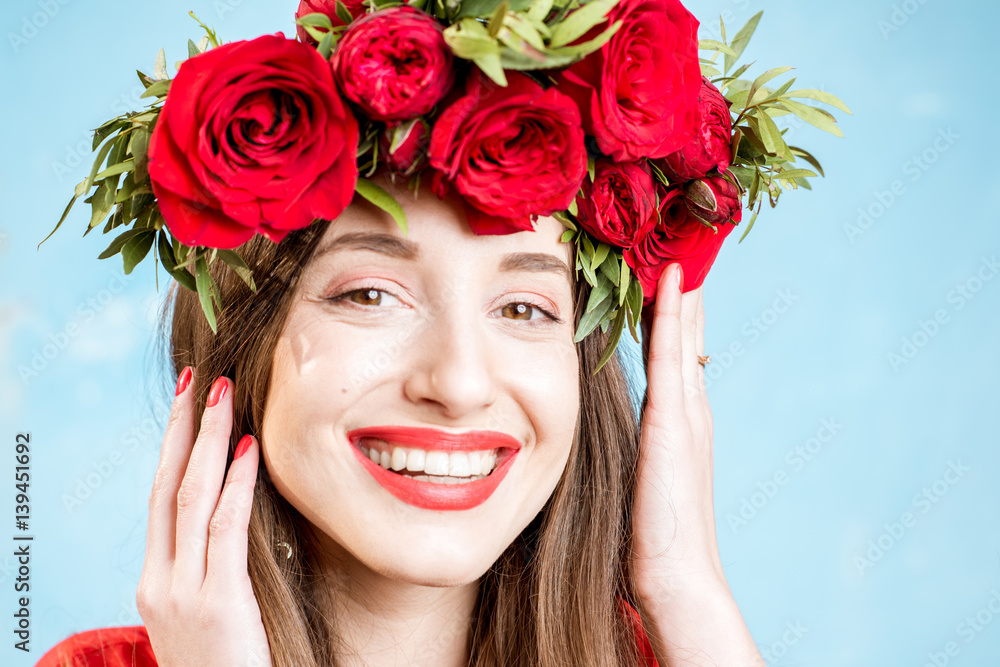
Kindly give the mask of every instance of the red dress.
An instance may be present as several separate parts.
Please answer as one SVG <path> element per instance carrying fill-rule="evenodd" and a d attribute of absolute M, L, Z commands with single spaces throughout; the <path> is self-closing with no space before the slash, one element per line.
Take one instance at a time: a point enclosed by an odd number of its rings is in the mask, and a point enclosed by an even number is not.
<path fill-rule="evenodd" d="M 148 635 L 144 626 L 136 626 L 100 628 L 77 633 L 58 643 L 41 658 L 35 667 L 157 667 L 157 663 L 149 642 Z M 657 667 L 650 644 L 640 623 L 638 613 L 629 605 L 623 601 L 623 605 L 634 624 L 639 646 L 639 653 L 648 667 Z"/>

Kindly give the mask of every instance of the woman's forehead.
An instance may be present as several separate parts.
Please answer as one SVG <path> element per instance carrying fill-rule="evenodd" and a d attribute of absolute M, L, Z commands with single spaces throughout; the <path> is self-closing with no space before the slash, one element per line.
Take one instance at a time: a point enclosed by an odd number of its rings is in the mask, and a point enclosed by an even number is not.
<path fill-rule="evenodd" d="M 539 217 L 533 230 L 500 235 L 476 235 L 470 228 L 460 199 L 455 194 L 442 199 L 424 187 L 415 195 L 404 187 L 397 187 L 393 194 L 404 210 L 407 220 L 407 231 L 405 235 L 389 214 L 358 195 L 342 214 L 328 226 L 320 243 L 319 255 L 338 248 L 381 249 L 402 259 L 439 259 L 443 256 L 457 257 L 499 258 L 514 253 L 549 253 L 571 267 L 573 245 L 560 241 L 564 227 L 553 217 Z"/>

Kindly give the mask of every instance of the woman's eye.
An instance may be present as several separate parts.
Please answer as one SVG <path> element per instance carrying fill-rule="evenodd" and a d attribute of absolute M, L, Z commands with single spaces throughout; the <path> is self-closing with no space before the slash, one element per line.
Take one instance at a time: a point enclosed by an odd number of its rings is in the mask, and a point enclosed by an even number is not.
<path fill-rule="evenodd" d="M 544 310 L 529 303 L 523 302 L 515 302 L 503 306 L 501 310 L 502 316 L 507 318 L 526 321 L 544 319 L 554 320 L 557 319 Z"/>
<path fill-rule="evenodd" d="M 396 298 L 386 291 L 377 289 L 372 287 L 367 287 L 359 289 L 350 290 L 330 299 L 335 302 L 348 300 L 356 304 L 363 306 L 379 306 L 397 304 L 400 302 Z"/>

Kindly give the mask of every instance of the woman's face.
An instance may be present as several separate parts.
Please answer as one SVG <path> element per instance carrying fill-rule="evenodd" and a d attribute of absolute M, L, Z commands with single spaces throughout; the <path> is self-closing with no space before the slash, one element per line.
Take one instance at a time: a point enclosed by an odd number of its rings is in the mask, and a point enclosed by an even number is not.
<path fill-rule="evenodd" d="M 572 444 L 579 408 L 578 361 L 573 339 L 572 246 L 559 241 L 563 228 L 554 218 L 539 218 L 536 230 L 498 236 L 475 236 L 468 226 L 460 202 L 453 195 L 442 201 L 425 188 L 415 201 L 412 191 L 383 182 L 405 209 L 410 229 L 406 238 L 387 214 L 365 202 L 354 203 L 329 227 L 303 274 L 275 351 L 262 435 L 265 464 L 279 492 L 346 556 L 387 577 L 430 585 L 458 585 L 478 579 L 540 511 L 563 473 Z"/>

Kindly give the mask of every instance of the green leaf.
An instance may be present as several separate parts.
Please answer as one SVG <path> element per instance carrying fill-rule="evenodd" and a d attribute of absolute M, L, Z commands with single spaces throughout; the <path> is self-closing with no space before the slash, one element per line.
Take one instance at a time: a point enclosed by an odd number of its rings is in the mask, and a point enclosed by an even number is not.
<path fill-rule="evenodd" d="M 626 298 L 626 305 L 628 309 L 629 317 L 629 328 L 634 340 L 640 342 L 636 329 L 638 327 L 641 316 L 641 312 L 643 305 L 643 294 L 641 280 L 635 279 L 631 283 L 627 291 Z"/>
<path fill-rule="evenodd" d="M 792 67 L 786 66 L 767 70 L 755 79 L 750 88 L 750 92 L 748 96 L 748 103 L 752 103 L 753 97 L 762 86 L 774 78 L 792 69 Z"/>
<path fill-rule="evenodd" d="M 699 40 L 698 50 L 710 50 L 719 52 L 734 57 L 734 58 L 739 56 L 728 46 L 716 40 L 709 39 Z"/>
<path fill-rule="evenodd" d="M 217 292 L 214 280 L 209 272 L 207 264 L 203 256 L 198 256 L 195 265 L 196 290 L 198 294 L 199 300 L 206 317 L 209 325 L 213 332 L 217 334 L 217 323 L 216 316 L 213 304 L 213 300 Z"/>
<path fill-rule="evenodd" d="M 198 48 L 196 44 L 193 40 L 189 39 L 187 44 L 188 48 L 188 57 L 191 58 L 195 56 L 200 54 L 200 50 Z"/>
<path fill-rule="evenodd" d="M 710 65 L 706 64 L 701 64 L 701 71 L 702 75 L 711 78 L 719 76 L 721 73 L 717 69 Z"/>
<path fill-rule="evenodd" d="M 725 54 L 724 72 L 728 72 L 731 67 L 742 54 L 756 29 L 762 15 L 764 11 L 759 11 L 738 31 L 729 45 L 735 55 Z"/>
<path fill-rule="evenodd" d="M 390 214 L 405 236 L 407 235 L 407 222 L 405 212 L 399 203 L 385 190 L 373 182 L 367 179 L 359 177 L 355 188 L 357 193 L 373 204 Z"/>
<path fill-rule="evenodd" d="M 334 33 L 332 30 L 326 33 L 319 41 L 317 48 L 318 52 L 325 60 L 329 60 L 332 54 L 333 46 Z"/>
<path fill-rule="evenodd" d="M 631 274 L 629 265 L 622 256 L 621 263 L 620 283 L 619 288 L 619 307 L 623 306 L 626 300 L 628 288 L 630 287 Z"/>
<path fill-rule="evenodd" d="M 167 272 L 182 286 L 194 292 L 198 291 L 195 279 L 193 275 L 185 269 L 177 267 L 174 251 L 168 239 L 166 231 L 161 229 L 158 235 L 158 248 L 160 260 Z"/>
<path fill-rule="evenodd" d="M 157 81 L 151 85 L 140 95 L 140 98 L 146 98 L 155 96 L 158 97 L 166 97 L 170 88 L 172 80 L 161 80 Z"/>
<path fill-rule="evenodd" d="M 193 11 L 189 11 L 189 15 L 202 27 L 209 39 L 213 47 L 218 47 L 220 44 L 215 31 L 211 29 L 199 19 L 196 16 Z"/>
<path fill-rule="evenodd" d="M 769 152 L 779 157 L 786 156 L 788 152 L 780 130 L 775 124 L 766 111 L 761 109 L 755 118 L 759 121 L 759 126 L 762 138 Z"/>
<path fill-rule="evenodd" d="M 108 137 L 126 127 L 129 126 L 130 122 L 119 117 L 108 121 L 95 130 L 92 150 L 96 151 L 99 145 Z"/>
<path fill-rule="evenodd" d="M 493 13 L 503 0 L 466 0 L 459 5 L 461 5 L 458 13 L 454 19 L 458 19 L 476 17 L 487 17 L 493 14 Z M 509 0 L 509 9 L 512 11 L 521 11 L 529 9 L 532 4 L 532 0 Z"/>
<path fill-rule="evenodd" d="M 737 243 L 740 244 L 749 233 L 753 226 L 757 218 L 759 211 L 757 211 L 751 218 L 746 229 Z"/>
<path fill-rule="evenodd" d="M 853 115 L 847 106 L 837 96 L 819 90 L 811 89 L 799 89 L 787 93 L 785 97 L 794 98 L 802 98 L 811 99 L 825 103 L 835 107 L 851 115 Z"/>
<path fill-rule="evenodd" d="M 626 319 L 626 313 L 625 309 L 619 308 L 617 312 L 608 341 L 607 345 L 593 373 L 595 375 L 611 358 L 617 348 L 619 342 L 623 331 Z"/>
<path fill-rule="evenodd" d="M 552 214 L 552 216 L 559 221 L 566 228 L 576 233 L 577 227 L 573 220 L 563 211 L 557 211 Z"/>
<path fill-rule="evenodd" d="M 488 33 L 491 37 L 495 38 L 503 26 L 504 18 L 506 16 L 509 6 L 508 0 L 502 0 L 491 15 L 487 25 Z"/>
<path fill-rule="evenodd" d="M 743 188 L 747 188 L 756 172 L 756 170 L 740 166 L 733 165 L 729 167 L 729 171 L 735 176 Z"/>
<path fill-rule="evenodd" d="M 555 48 L 565 45 L 584 35 L 592 28 L 606 19 L 608 12 L 617 5 L 618 0 L 593 0 L 569 14 L 564 20 L 554 27 L 549 47 Z"/>
<path fill-rule="evenodd" d="M 611 250 L 611 246 L 605 243 L 597 243 L 597 249 L 594 253 L 593 259 L 590 265 L 596 270 L 607 257 Z"/>
<path fill-rule="evenodd" d="M 87 181 L 83 181 L 76 188 L 77 191 L 71 199 L 53 230 L 40 242 L 36 248 L 36 250 L 56 232 L 61 226 L 65 220 L 76 201 L 82 194 L 80 191 L 82 185 L 84 185 Z"/>
<path fill-rule="evenodd" d="M 114 207 L 114 201 L 117 190 L 117 179 L 102 180 L 97 190 L 94 194 L 92 201 L 92 217 L 88 227 L 88 230 L 96 226 L 106 218 L 112 211 Z"/>
<path fill-rule="evenodd" d="M 125 243 L 121 250 L 124 267 L 124 271 L 126 275 L 130 274 L 137 264 L 143 260 L 151 248 L 155 239 L 155 233 L 143 230 L 140 234 L 134 236 Z"/>
<path fill-rule="evenodd" d="M 603 303 L 610 295 L 614 286 L 610 280 L 599 280 L 598 286 L 592 290 L 585 310 L 585 314 L 591 312 Z"/>
<path fill-rule="evenodd" d="M 838 137 L 844 137 L 843 133 L 836 124 L 836 121 L 830 113 L 820 109 L 789 100 L 783 99 L 777 104 L 790 111 L 807 122 L 822 130 L 826 131 Z"/>
<path fill-rule="evenodd" d="M 576 334 L 574 338 L 574 343 L 578 343 L 597 328 L 611 311 L 614 305 L 614 301 L 609 292 L 604 300 L 593 310 L 584 314 L 580 321 Z"/>
<path fill-rule="evenodd" d="M 218 249 L 218 257 L 228 265 L 247 285 L 253 292 L 256 292 L 256 287 L 252 276 L 252 272 L 243 259 L 235 252 L 231 250 Z"/>
<path fill-rule="evenodd" d="M 354 19 L 352 15 L 342 0 L 336 0 L 335 8 L 335 12 L 339 19 L 346 25 L 350 25 Z"/>
<path fill-rule="evenodd" d="M 533 0 L 527 12 L 526 11 L 528 18 L 534 21 L 544 21 L 553 8 L 554 0 Z"/>
<path fill-rule="evenodd" d="M 150 130 L 144 126 L 139 126 L 132 134 L 130 144 L 130 149 L 134 158 L 135 164 L 134 177 L 136 181 L 140 183 L 145 181 L 148 176 L 147 165 L 148 167 L 148 151 L 151 134 Z"/>
<path fill-rule="evenodd" d="M 765 98 L 764 102 L 769 102 L 779 98 L 785 94 L 791 86 L 797 79 L 793 77 L 785 82 L 781 87 L 776 90 L 772 92 Z"/>
<path fill-rule="evenodd" d="M 94 162 L 90 173 L 88 177 L 84 182 L 84 192 L 88 191 L 93 185 L 101 166 L 111 150 L 115 142 L 114 140 L 109 140 L 101 147 Z"/>
<path fill-rule="evenodd" d="M 620 272 L 618 267 L 616 264 L 617 260 L 613 259 L 612 261 L 603 262 L 598 269 L 601 275 L 605 276 L 616 287 L 618 287 L 620 282 Z M 613 254 L 613 258 L 618 256 Z"/>
<path fill-rule="evenodd" d="M 296 24 L 305 27 L 314 27 L 326 31 L 332 30 L 333 26 L 330 17 L 323 13 L 319 12 L 313 12 L 302 15 L 296 19 Z M 337 0 L 338 4 L 343 4 L 338 0 Z M 349 19 L 346 23 L 350 23 Z M 347 16 L 350 16 L 349 11 Z"/>
<path fill-rule="evenodd" d="M 137 230 L 131 229 L 126 231 L 114 239 L 111 243 L 97 258 L 102 260 L 109 258 L 119 253 L 127 242 L 140 235 L 148 232 L 145 230 Z"/>
<path fill-rule="evenodd" d="M 789 180 L 811 177 L 815 177 L 818 175 L 810 170 L 802 169 L 791 169 L 789 170 L 776 172 L 775 176 L 782 179 Z"/>
<path fill-rule="evenodd" d="M 789 149 L 795 156 L 803 158 L 819 172 L 820 176 L 825 176 L 824 172 L 818 160 L 806 150 L 796 146 L 789 146 Z"/>
<path fill-rule="evenodd" d="M 560 239 L 563 243 L 571 241 L 575 235 L 575 231 L 568 229 L 563 232 L 563 233 Z"/>
<path fill-rule="evenodd" d="M 133 160 L 128 160 L 113 165 L 96 175 L 95 180 L 103 180 L 110 176 L 115 176 L 123 173 L 132 171 L 136 165 Z"/>

